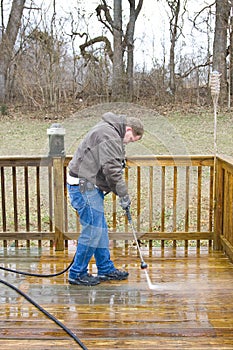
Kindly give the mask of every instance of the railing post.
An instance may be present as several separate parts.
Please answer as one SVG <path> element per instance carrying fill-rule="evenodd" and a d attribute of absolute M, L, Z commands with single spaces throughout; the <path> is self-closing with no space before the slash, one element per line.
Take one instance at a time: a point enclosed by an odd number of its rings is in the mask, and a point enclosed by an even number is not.
<path fill-rule="evenodd" d="M 219 158 L 217 158 L 216 161 L 216 167 L 215 182 L 214 187 L 215 185 L 214 208 L 214 240 L 213 244 L 214 250 L 222 250 L 221 237 L 223 229 L 223 211 L 224 189 L 224 174 L 221 166 L 221 162 Z"/>
<path fill-rule="evenodd" d="M 55 237 L 55 250 L 59 251 L 64 250 L 64 239 L 63 235 L 64 231 L 64 179 L 63 168 L 65 155 L 64 142 L 65 129 L 60 125 L 62 124 L 52 124 L 50 128 L 46 130 L 49 137 L 49 155 L 52 159 L 53 171 L 53 185 L 54 207 L 54 215 Z"/>

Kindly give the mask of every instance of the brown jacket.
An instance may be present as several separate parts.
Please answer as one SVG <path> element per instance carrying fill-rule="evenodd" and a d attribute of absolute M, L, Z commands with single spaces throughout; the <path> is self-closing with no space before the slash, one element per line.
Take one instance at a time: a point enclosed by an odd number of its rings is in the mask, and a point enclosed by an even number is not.
<path fill-rule="evenodd" d="M 126 127 L 126 117 L 122 115 L 116 115 L 110 112 L 103 114 L 101 121 L 89 131 L 79 146 L 69 164 L 69 169 L 72 176 L 76 176 L 80 178 L 85 178 L 97 186 L 103 191 L 107 192 L 111 191 L 120 196 L 125 196 L 128 192 L 122 173 L 122 167 L 125 156 L 125 152 L 123 143 L 123 139 L 125 135 Z"/>

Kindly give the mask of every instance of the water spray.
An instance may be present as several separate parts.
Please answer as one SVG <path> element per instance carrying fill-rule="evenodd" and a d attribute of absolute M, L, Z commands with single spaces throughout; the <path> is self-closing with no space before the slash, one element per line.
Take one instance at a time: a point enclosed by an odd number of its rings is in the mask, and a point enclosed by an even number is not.
<path fill-rule="evenodd" d="M 136 230 L 135 230 L 131 214 L 129 208 L 126 208 L 126 216 L 127 214 L 128 221 L 131 227 L 135 242 L 139 253 L 141 264 L 141 269 L 143 269 L 145 273 L 149 289 L 157 289 L 157 286 L 153 284 L 152 283 L 147 270 L 148 265 L 146 263 L 143 258 L 142 254 L 138 241 L 136 234 Z"/>

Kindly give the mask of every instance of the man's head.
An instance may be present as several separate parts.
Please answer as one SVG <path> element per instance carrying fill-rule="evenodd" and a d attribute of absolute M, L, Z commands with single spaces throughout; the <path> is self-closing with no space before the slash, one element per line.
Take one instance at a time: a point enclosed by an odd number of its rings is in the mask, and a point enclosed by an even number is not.
<path fill-rule="evenodd" d="M 126 122 L 126 130 L 125 135 L 123 141 L 124 144 L 128 144 L 128 143 L 137 141 L 141 139 L 143 135 L 144 131 L 144 128 L 142 123 L 140 119 L 132 117 L 127 117 Z"/>

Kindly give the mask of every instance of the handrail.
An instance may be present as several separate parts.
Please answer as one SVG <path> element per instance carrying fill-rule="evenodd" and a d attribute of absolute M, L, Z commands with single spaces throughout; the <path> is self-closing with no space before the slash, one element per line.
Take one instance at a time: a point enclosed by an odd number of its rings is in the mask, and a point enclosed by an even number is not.
<path fill-rule="evenodd" d="M 132 212 L 137 228 L 139 239 L 148 240 L 151 244 L 156 240 L 163 242 L 172 240 L 175 247 L 177 240 L 184 240 L 186 245 L 191 241 L 196 241 L 199 247 L 201 240 L 214 241 L 214 248 L 233 251 L 232 226 L 232 194 L 233 160 L 225 156 L 217 156 L 216 179 L 216 191 L 213 190 L 214 172 L 214 155 L 148 155 L 129 156 L 125 173 L 133 203 Z M 29 247 L 32 240 L 38 241 L 40 246 L 43 240 L 49 240 L 51 246 L 55 245 L 58 250 L 64 249 L 64 241 L 67 246 L 69 240 L 77 239 L 80 229 L 79 219 L 70 206 L 66 188 L 66 169 L 72 156 L 60 157 L 36 156 L 11 156 L 9 157 L 0 157 L 0 170 L 1 184 L 0 237 L 6 247 L 9 241 L 15 240 L 16 247 L 24 237 Z M 108 221 L 110 240 L 130 240 L 130 232 L 127 221 L 117 203 L 115 195 L 108 195 L 106 199 L 106 216 Z M 215 192 L 217 198 L 212 198 Z"/>

